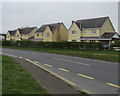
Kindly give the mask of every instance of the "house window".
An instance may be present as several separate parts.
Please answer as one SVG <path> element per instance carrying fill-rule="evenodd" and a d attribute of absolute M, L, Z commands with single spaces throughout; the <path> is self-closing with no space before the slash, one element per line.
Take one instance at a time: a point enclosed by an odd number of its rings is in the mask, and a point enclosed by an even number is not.
<path fill-rule="evenodd" d="M 43 32 L 42 35 L 43 37 Z"/>
<path fill-rule="evenodd" d="M 82 42 L 86 42 L 86 40 L 82 40 Z"/>
<path fill-rule="evenodd" d="M 76 35 L 77 33 L 76 29 L 75 31 L 74 29 L 72 32 L 72 35 Z"/>
<path fill-rule="evenodd" d="M 84 30 L 83 33 L 84 34 L 87 32 Z"/>
<path fill-rule="evenodd" d="M 37 37 L 39 37 L 39 33 L 38 32 Z"/>
<path fill-rule="evenodd" d="M 72 40 L 72 42 L 77 42 L 77 40 Z"/>
<path fill-rule="evenodd" d="M 47 38 L 49 35 L 49 33 L 46 33 Z"/>
<path fill-rule="evenodd" d="M 16 36 L 19 37 L 19 35 Z"/>
<path fill-rule="evenodd" d="M 96 41 L 94 40 L 90 40 L 91 43 L 94 43 Z"/>
<path fill-rule="evenodd" d="M 96 34 L 96 30 L 94 28 L 92 31 L 92 34 Z"/>

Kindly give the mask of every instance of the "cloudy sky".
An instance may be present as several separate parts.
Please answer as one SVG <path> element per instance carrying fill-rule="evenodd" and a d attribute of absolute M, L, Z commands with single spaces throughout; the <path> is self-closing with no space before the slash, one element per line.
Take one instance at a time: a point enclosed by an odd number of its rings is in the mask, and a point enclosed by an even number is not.
<path fill-rule="evenodd" d="M 100 17 L 109 16 L 112 22 L 114 27 L 115 27 L 116 31 L 118 31 L 118 3 L 116 2 L 73 2 L 69 3 L 65 2 L 49 2 L 31 2 L 2 2 L 2 28 L 1 32 L 6 33 L 7 33 L 7 30 L 11 30 L 16 29 L 19 27 L 33 26 L 37 26 L 39 28 L 42 24 L 46 24 L 58 22 L 64 22 L 64 23 L 68 29 L 70 25 L 72 20 L 75 20 L 89 18 Z M 1 3 L 0 5 L 0 11 L 1 9 Z"/>

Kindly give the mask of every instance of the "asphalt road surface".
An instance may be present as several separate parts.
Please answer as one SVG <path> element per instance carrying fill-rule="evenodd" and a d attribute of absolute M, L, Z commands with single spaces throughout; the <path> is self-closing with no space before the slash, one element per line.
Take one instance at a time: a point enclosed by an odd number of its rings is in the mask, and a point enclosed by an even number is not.
<path fill-rule="evenodd" d="M 87 91 L 91 94 L 118 94 L 118 91 L 120 88 L 118 81 L 119 77 L 118 76 L 118 63 L 102 61 L 100 60 L 89 59 L 72 56 L 68 56 L 55 54 L 49 53 L 40 52 L 21 50 L 11 49 L 3 48 L 1 54 L 10 56 L 23 59 L 29 60 L 35 63 L 40 65 L 45 68 L 53 72 L 71 82 L 72 82 L 72 84 L 83 90 Z"/>

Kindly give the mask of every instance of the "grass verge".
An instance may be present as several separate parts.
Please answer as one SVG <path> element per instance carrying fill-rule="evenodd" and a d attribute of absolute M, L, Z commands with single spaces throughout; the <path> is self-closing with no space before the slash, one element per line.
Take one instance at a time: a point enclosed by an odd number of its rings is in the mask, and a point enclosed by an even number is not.
<path fill-rule="evenodd" d="M 28 50 L 34 51 L 45 52 L 50 53 L 61 54 L 73 56 L 76 56 L 86 58 L 96 59 L 101 60 L 114 62 L 118 62 L 118 58 L 120 51 L 119 52 L 115 51 L 105 50 L 85 50 L 71 49 L 67 49 L 53 48 L 37 48 L 31 47 L 33 48 L 27 47 L 4 47 L 7 48 L 17 49 Z"/>
<path fill-rule="evenodd" d="M 2 92 L 3 96 L 5 94 L 48 94 L 48 92 L 38 84 L 38 82 L 25 70 L 24 69 L 22 66 L 10 57 L 6 56 L 3 56 L 2 59 L 2 82 L 3 80 L 2 85 L 3 85 Z"/>

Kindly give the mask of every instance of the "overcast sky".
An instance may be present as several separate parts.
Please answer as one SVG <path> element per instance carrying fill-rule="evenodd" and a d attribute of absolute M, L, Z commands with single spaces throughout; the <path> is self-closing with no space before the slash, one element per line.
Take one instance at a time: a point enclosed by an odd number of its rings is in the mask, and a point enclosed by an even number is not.
<path fill-rule="evenodd" d="M 71 24 L 71 21 L 74 20 L 89 18 L 109 16 L 112 22 L 114 27 L 115 27 L 116 31 L 118 31 L 118 3 L 116 2 L 95 2 L 74 2 L 68 3 L 62 2 L 64 3 L 56 2 L 58 3 L 53 2 L 49 3 L 37 2 L 32 3 L 28 2 L 13 2 L 7 3 L 9 2 L 3 2 L 2 5 L 2 28 L 1 32 L 6 33 L 7 33 L 7 30 L 13 30 L 18 28 L 19 27 L 33 26 L 37 26 L 39 28 L 42 24 L 46 24 L 59 22 L 63 22 L 68 29 Z M 1 4 L 0 6 L 0 11 L 1 9 Z"/>

